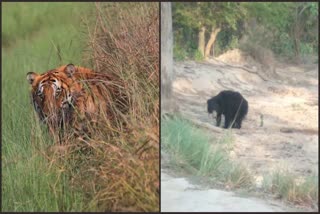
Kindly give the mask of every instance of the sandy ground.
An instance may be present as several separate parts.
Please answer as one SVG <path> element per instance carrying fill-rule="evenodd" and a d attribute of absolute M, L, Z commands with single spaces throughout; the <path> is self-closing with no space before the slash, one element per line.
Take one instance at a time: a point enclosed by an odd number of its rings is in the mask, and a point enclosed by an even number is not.
<path fill-rule="evenodd" d="M 173 84 L 174 98 L 179 107 L 179 111 L 186 117 L 209 126 L 215 126 L 215 121 L 207 115 L 206 100 L 226 89 L 239 91 L 247 100 L 249 104 L 249 112 L 242 124 L 242 129 L 232 129 L 234 144 L 230 157 L 245 164 L 258 180 L 264 175 L 279 167 L 286 168 L 295 174 L 299 179 L 307 175 L 318 174 L 318 68 L 316 64 L 306 67 L 291 66 L 279 63 L 275 66 L 275 74 L 267 76 L 266 81 L 256 74 L 248 71 L 255 71 L 256 67 L 249 65 L 242 61 L 231 62 L 227 59 L 211 60 L 200 63 L 191 61 L 187 62 L 175 63 L 175 80 Z M 166 203 L 170 189 L 166 190 L 167 184 L 162 184 L 162 194 Z M 186 196 L 181 196 L 177 191 L 177 195 L 187 201 Z M 261 115 L 263 115 L 263 126 L 261 126 Z M 188 206 L 189 202 L 183 202 L 184 206 Z M 211 133 L 217 137 L 222 134 Z M 195 201 L 190 203 L 199 203 Z"/>
<path fill-rule="evenodd" d="M 316 64 L 313 69 L 306 72 L 304 68 L 283 66 L 277 68 L 278 78 L 266 81 L 262 80 L 257 74 L 250 73 L 243 69 L 231 67 L 215 61 L 204 63 L 188 62 L 176 63 L 175 68 L 176 75 L 174 83 L 175 100 L 178 104 L 180 112 L 187 117 L 209 125 L 215 126 L 215 121 L 207 115 L 206 100 L 216 95 L 222 90 L 229 89 L 239 91 L 247 100 L 249 104 L 249 112 L 242 125 L 242 129 L 232 129 L 235 142 L 231 156 L 236 159 L 248 164 L 249 168 L 257 175 L 269 172 L 276 167 L 285 167 L 299 176 L 303 176 L 314 173 L 318 175 L 318 70 Z M 261 128 L 261 115 L 263 115 L 263 125 Z"/>

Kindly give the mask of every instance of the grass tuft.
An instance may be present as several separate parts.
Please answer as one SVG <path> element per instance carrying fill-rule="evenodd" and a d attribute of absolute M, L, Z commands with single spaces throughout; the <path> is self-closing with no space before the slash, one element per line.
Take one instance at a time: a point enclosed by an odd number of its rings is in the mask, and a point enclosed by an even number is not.
<path fill-rule="evenodd" d="M 284 199 L 295 204 L 304 206 L 313 207 L 313 208 L 317 207 L 318 197 L 318 176 L 312 175 L 314 176 L 308 176 L 305 178 L 299 180 L 291 173 L 287 170 L 283 170 L 277 169 L 272 173 L 268 176 L 265 177 L 264 181 L 263 186 L 265 190 L 275 194 L 275 196 L 279 198 Z"/>

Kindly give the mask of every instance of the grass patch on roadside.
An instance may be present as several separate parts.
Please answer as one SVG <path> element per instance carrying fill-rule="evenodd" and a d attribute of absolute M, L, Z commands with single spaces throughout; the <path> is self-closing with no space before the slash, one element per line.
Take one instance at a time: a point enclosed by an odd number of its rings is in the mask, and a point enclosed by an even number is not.
<path fill-rule="evenodd" d="M 170 155 L 170 164 L 175 168 L 182 166 L 193 173 L 197 173 L 197 175 L 205 177 L 217 184 L 222 184 L 227 189 L 235 189 L 239 188 L 252 190 L 256 190 L 256 184 L 253 177 L 245 166 L 240 163 L 236 163 L 230 160 L 228 151 L 232 148 L 232 135 L 228 130 L 221 139 L 214 138 L 182 118 L 175 117 L 174 119 L 163 119 L 161 122 L 161 133 L 162 147 Z M 264 176 L 262 187 L 263 191 L 273 194 L 277 198 L 303 207 L 310 207 L 314 210 L 318 210 L 318 176 L 308 176 L 299 182 L 296 176 L 287 170 L 277 170 L 268 176 Z"/>
<path fill-rule="evenodd" d="M 286 200 L 293 203 L 293 204 L 310 207 L 314 209 L 318 207 L 318 176 L 314 175 L 305 177 L 305 178 L 298 180 L 295 175 L 294 175 L 287 170 L 282 170 L 278 169 L 269 175 L 264 177 L 263 186 L 264 190 L 272 193 L 278 198 Z"/>
<path fill-rule="evenodd" d="M 224 183 L 226 185 L 230 188 L 234 188 L 247 187 L 252 185 L 252 178 L 249 172 L 242 164 L 231 161 L 228 152 L 228 148 L 232 142 L 229 134 L 227 134 L 223 139 L 213 139 L 200 129 L 197 128 L 182 118 L 177 118 L 175 119 L 163 120 L 161 124 L 161 139 L 165 150 L 169 152 L 171 157 L 175 158 L 177 163 L 178 162 L 186 163 L 197 171 L 198 175 L 209 177 L 213 180 Z"/>

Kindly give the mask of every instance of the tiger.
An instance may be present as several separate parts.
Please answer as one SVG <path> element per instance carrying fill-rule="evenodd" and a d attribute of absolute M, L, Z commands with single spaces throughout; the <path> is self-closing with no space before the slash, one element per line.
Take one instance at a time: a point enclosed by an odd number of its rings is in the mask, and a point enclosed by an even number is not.
<path fill-rule="evenodd" d="M 103 73 L 99 73 L 95 72 L 91 69 L 71 64 L 67 64 L 40 74 L 33 72 L 27 72 L 27 78 L 28 82 L 31 86 L 31 100 L 35 111 L 38 116 L 39 120 L 47 125 L 51 133 L 56 137 L 57 133 L 60 144 L 66 129 L 74 128 L 78 130 L 82 128 L 78 121 L 90 120 L 95 121 L 103 113 L 111 118 L 112 114 L 111 108 L 115 106 L 108 105 L 115 100 L 119 109 L 126 109 L 127 105 L 125 95 L 121 94 L 123 87 L 122 81 L 117 81 L 110 75 Z"/>

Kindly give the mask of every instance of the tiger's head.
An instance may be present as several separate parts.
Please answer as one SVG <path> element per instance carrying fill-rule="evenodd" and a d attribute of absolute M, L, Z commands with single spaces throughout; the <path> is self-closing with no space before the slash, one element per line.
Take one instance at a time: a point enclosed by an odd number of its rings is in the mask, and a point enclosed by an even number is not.
<path fill-rule="evenodd" d="M 77 80 L 79 76 L 78 71 L 79 67 L 77 67 L 72 64 L 68 64 L 60 67 L 56 69 L 50 70 L 42 74 L 39 74 L 32 72 L 27 73 L 27 79 L 29 83 L 32 87 L 31 92 L 31 96 L 34 108 L 41 121 L 45 122 L 54 123 L 58 123 L 61 118 L 63 113 L 68 113 L 66 116 L 70 115 L 69 111 L 72 111 L 72 105 L 74 102 L 75 96 L 73 95 L 77 94 L 77 88 L 79 93 L 81 88 Z M 84 69 L 82 68 L 81 72 L 84 76 L 86 73 L 90 73 L 90 69 Z"/>
<path fill-rule="evenodd" d="M 48 71 L 42 74 L 31 72 L 27 73 L 27 79 L 31 87 L 31 99 L 35 110 L 40 120 L 49 126 L 50 131 L 54 134 L 61 130 L 69 130 L 65 125 L 69 126 L 73 130 L 77 129 L 81 130 L 86 122 L 95 121 L 102 115 L 109 119 L 112 119 L 116 108 L 124 113 L 128 112 L 128 100 L 125 93 L 122 92 L 125 85 L 121 81 L 117 81 L 114 76 L 104 73 L 97 73 L 90 69 L 68 64 Z"/>

